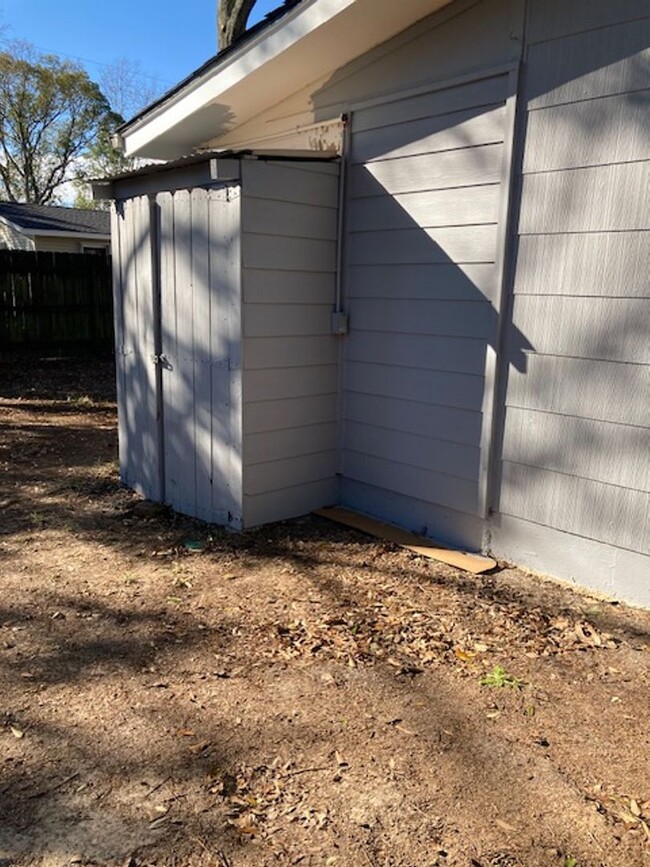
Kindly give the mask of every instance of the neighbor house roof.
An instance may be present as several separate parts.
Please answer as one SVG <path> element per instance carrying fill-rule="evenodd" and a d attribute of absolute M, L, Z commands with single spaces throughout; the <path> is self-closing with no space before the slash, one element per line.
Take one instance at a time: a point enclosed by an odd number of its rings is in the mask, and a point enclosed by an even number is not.
<path fill-rule="evenodd" d="M 29 235 L 55 234 L 99 235 L 110 236 L 110 214 L 106 211 L 24 203 L 0 202 L 0 217 L 11 223 L 20 230 Z"/>
<path fill-rule="evenodd" d="M 118 130 L 118 137 L 126 154 L 165 159 L 175 159 L 243 124 L 269 106 L 276 104 L 306 85 L 328 75 L 452 1 L 450 0 L 289 0 L 228 48 L 211 59 L 178 85 Z"/>

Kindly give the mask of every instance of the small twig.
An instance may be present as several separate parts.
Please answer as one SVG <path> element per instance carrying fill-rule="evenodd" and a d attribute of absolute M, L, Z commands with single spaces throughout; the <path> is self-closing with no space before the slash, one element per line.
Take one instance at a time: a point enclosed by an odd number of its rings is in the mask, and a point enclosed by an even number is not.
<path fill-rule="evenodd" d="M 149 791 L 144 797 L 146 798 L 150 797 L 153 793 L 161 788 L 168 782 L 171 780 L 171 776 L 169 776 L 152 788 Z"/>
<path fill-rule="evenodd" d="M 287 773 L 287 777 L 291 777 L 306 773 L 317 772 L 322 772 L 326 771 L 333 770 L 330 766 L 326 766 L 322 767 L 312 767 L 301 769 Z"/>
<path fill-rule="evenodd" d="M 233 867 L 232 863 L 226 854 L 221 849 L 214 852 L 198 837 L 191 837 L 190 839 L 194 842 L 198 843 L 204 850 L 208 854 L 213 857 L 215 857 L 220 861 L 219 867 Z"/>
<path fill-rule="evenodd" d="M 76 772 L 71 775 L 65 778 L 58 783 L 51 787 L 47 789 L 42 790 L 27 797 L 30 799 L 35 799 L 51 793 L 57 790 L 79 776 L 81 772 Z"/>

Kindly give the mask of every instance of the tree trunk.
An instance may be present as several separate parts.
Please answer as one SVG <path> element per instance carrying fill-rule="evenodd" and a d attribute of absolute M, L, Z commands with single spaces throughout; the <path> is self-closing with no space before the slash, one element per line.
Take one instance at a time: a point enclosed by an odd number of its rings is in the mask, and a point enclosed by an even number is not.
<path fill-rule="evenodd" d="M 228 47 L 245 32 L 247 20 L 256 0 L 218 0 L 218 29 L 219 49 L 222 50 Z"/>

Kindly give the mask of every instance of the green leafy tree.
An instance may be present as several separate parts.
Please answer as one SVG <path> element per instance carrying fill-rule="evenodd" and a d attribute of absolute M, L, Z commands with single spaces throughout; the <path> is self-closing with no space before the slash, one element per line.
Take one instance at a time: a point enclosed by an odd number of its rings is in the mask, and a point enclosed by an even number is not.
<path fill-rule="evenodd" d="M 45 204 L 56 201 L 61 187 L 76 174 L 76 167 L 93 146 L 102 131 L 108 129 L 114 119 L 107 101 L 100 89 L 80 66 L 52 55 L 39 55 L 27 44 L 12 43 L 7 51 L 0 52 L 0 197 L 12 201 Z"/>

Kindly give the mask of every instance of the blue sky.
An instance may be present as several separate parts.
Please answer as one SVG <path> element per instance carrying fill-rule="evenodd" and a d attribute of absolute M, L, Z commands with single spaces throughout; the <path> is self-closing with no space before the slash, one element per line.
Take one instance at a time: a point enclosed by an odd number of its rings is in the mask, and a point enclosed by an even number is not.
<path fill-rule="evenodd" d="M 86 68 L 91 78 L 98 78 L 102 65 L 123 57 L 138 63 L 143 83 L 150 84 L 152 79 L 160 92 L 171 87 L 216 53 L 216 0 L 183 0 L 177 2 L 154 0 L 108 0 L 104 2 L 89 0 L 0 0 L 0 26 L 4 27 L 1 37 L 27 40 L 42 50 L 79 60 Z M 258 0 L 248 23 L 253 23 L 268 11 L 281 5 L 281 0 Z"/>

